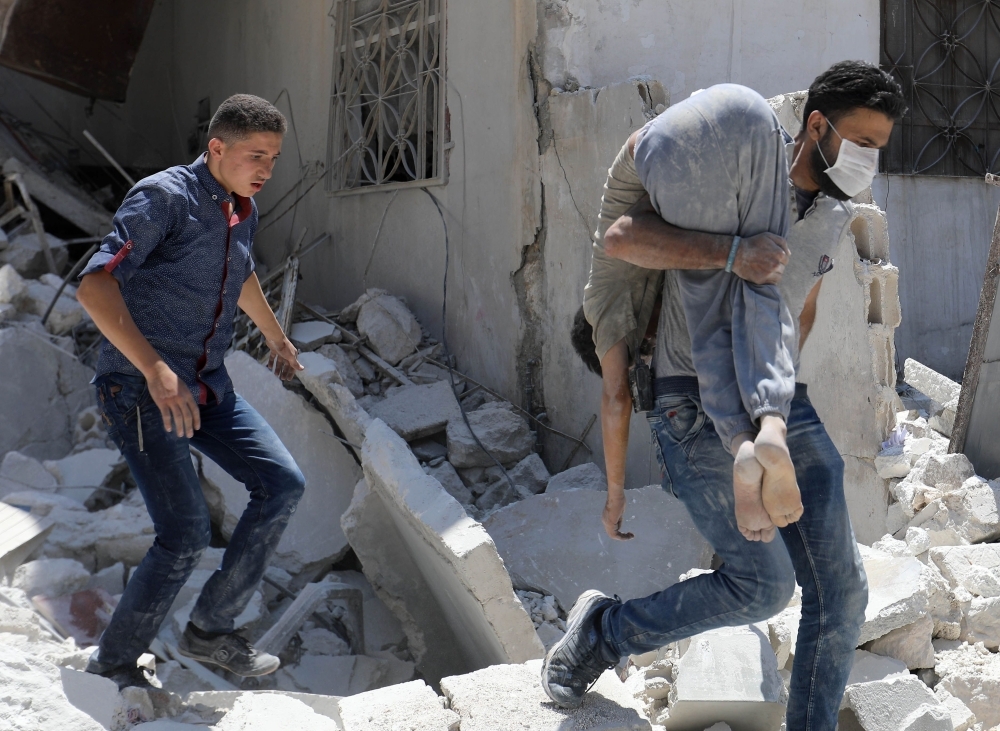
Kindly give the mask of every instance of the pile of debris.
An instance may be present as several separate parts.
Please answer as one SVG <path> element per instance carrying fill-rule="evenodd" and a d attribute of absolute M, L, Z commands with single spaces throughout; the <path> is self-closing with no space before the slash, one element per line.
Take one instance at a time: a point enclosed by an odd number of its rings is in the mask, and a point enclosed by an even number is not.
<path fill-rule="evenodd" d="M 539 685 L 540 657 L 565 632 L 566 611 L 588 587 L 625 597 L 643 596 L 711 569 L 712 552 L 677 501 L 657 485 L 629 491 L 626 520 L 636 539 L 613 543 L 600 525 L 606 479 L 597 465 L 585 463 L 552 475 L 536 451 L 538 421 L 462 374 L 399 298 L 374 289 L 337 314 L 299 303 L 289 332 L 307 369 L 285 385 L 245 351 L 230 352 L 225 361 L 236 388 L 261 412 L 289 448 L 307 478 L 307 489 L 258 591 L 237 624 L 257 645 L 282 657 L 282 669 L 268 677 L 245 680 L 185 659 L 176 653 L 176 639 L 247 503 L 246 490 L 203 454 L 192 453 L 218 535 L 174 603 L 145 664 L 155 671 L 157 690 L 118 692 L 110 682 L 81 672 L 131 573 L 153 541 L 153 527 L 117 450 L 107 442 L 87 384 L 92 374 L 56 332 L 32 325 L 22 297 L 30 284 L 9 265 L 0 270 L 0 292 L 11 292 L 16 313 L 0 329 L 0 369 L 13 417 L 0 425 L 0 569 L 0 679 L 10 691 L 0 703 L 0 719 L 16 728 L 121 729 L 387 729 L 403 724 L 416 731 L 492 728 L 739 729 L 778 731 L 782 724 L 801 613 L 801 595 L 768 622 L 708 632 L 628 661 L 602 677 L 580 710 L 564 712 L 547 700 Z M 1000 725 L 1000 547 L 1000 484 L 977 477 L 965 457 L 946 453 L 953 385 L 916 364 L 907 364 L 907 407 L 875 464 L 894 496 L 887 535 L 871 547 L 859 546 L 869 578 L 870 600 L 841 717 L 842 727 L 886 731 L 921 728 L 984 731 Z"/>

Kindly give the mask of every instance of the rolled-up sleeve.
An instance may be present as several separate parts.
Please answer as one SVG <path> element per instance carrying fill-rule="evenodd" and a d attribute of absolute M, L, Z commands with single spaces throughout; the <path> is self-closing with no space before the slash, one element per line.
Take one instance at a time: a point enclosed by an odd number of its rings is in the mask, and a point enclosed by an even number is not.
<path fill-rule="evenodd" d="M 584 292 L 584 313 L 593 330 L 593 336 L 597 355 L 601 359 L 614 344 L 633 333 L 640 327 L 645 330 L 662 283 L 662 271 L 645 269 L 608 256 L 604 248 L 604 236 L 610 226 L 630 209 L 646 192 L 636 172 L 634 161 L 626 143 L 622 148 L 609 171 L 603 194 L 598 228 L 594 235 L 591 270 Z"/>
<path fill-rule="evenodd" d="M 169 192 L 158 185 L 140 183 L 129 192 L 114 217 L 112 232 L 105 236 L 99 249 L 91 258 L 80 274 L 79 278 L 102 269 L 109 271 L 123 287 L 149 255 L 169 234 L 176 222 L 183 197 Z"/>

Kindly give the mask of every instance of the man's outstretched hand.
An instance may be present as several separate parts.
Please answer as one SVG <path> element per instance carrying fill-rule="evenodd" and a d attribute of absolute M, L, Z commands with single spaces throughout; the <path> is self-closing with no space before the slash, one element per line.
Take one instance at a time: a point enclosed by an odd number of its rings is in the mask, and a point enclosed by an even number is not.
<path fill-rule="evenodd" d="M 150 395 L 160 410 L 165 430 L 169 432 L 174 432 L 177 436 L 191 438 L 200 427 L 200 411 L 187 385 L 181 381 L 165 362 L 160 361 L 154 366 L 152 374 L 146 376 Z"/>
<path fill-rule="evenodd" d="M 298 351 L 288 338 L 283 336 L 280 340 L 265 340 L 270 352 L 267 365 L 282 381 L 290 380 L 296 371 L 301 371 L 305 369 L 297 359 Z"/>
<path fill-rule="evenodd" d="M 765 233 L 743 239 L 739 245 L 733 267 L 733 273 L 743 279 L 756 284 L 778 284 L 790 257 L 790 251 L 784 239 L 772 233 Z"/>
<path fill-rule="evenodd" d="M 609 491 L 607 500 L 602 515 L 602 522 L 607 533 L 612 539 L 619 540 L 629 540 L 633 538 L 634 534 L 630 532 L 620 532 L 626 501 L 623 491 L 614 494 Z"/>

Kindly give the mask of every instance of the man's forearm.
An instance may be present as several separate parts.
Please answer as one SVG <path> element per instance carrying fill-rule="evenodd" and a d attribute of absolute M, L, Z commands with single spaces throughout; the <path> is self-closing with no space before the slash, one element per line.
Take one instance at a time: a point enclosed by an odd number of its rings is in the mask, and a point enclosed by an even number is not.
<path fill-rule="evenodd" d="M 129 312 L 122 296 L 118 282 L 113 275 L 104 271 L 98 271 L 85 276 L 81 282 L 77 292 L 77 299 L 91 317 L 102 334 L 148 379 L 155 368 L 164 362 L 160 356 L 137 327 Z"/>
<path fill-rule="evenodd" d="M 270 306 L 267 302 L 256 274 L 252 273 L 243 285 L 238 303 L 238 307 L 254 322 L 266 339 L 271 340 L 279 340 L 283 338 L 284 334 Z"/>
<path fill-rule="evenodd" d="M 602 436 L 609 493 L 620 493 L 624 490 L 629 430 L 632 408 L 628 382 L 628 361 L 627 350 L 624 339 L 611 348 L 602 360 L 602 393 L 601 414 Z"/>
<path fill-rule="evenodd" d="M 682 229 L 668 223 L 660 217 L 650 203 L 648 196 L 644 196 L 636 205 L 609 227 L 604 240 L 605 250 L 610 256 L 647 269 L 721 269 L 725 267 L 733 241 L 733 236 L 706 233 Z"/>

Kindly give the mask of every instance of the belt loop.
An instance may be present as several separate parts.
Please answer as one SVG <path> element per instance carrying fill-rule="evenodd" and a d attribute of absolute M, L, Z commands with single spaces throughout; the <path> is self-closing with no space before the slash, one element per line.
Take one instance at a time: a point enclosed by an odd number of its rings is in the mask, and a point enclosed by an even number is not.
<path fill-rule="evenodd" d="M 143 435 L 141 421 L 141 414 L 140 407 L 137 403 L 136 412 L 137 410 L 137 425 L 138 437 L 139 451 L 140 453 L 144 451 Z"/>

